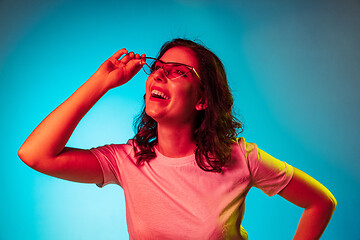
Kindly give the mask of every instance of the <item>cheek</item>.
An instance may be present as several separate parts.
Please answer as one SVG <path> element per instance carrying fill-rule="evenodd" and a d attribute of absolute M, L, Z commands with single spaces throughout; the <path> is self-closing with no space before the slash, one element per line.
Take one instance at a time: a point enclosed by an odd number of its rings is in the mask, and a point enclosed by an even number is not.
<path fill-rule="evenodd" d="M 150 90 L 150 86 L 151 80 L 148 78 L 147 78 L 145 86 L 145 90 L 146 96 L 146 98 Z"/>
<path fill-rule="evenodd" d="M 189 84 L 189 85 L 182 86 L 177 89 L 176 90 L 176 94 L 179 98 L 177 99 L 179 99 L 178 103 L 184 106 L 187 106 L 192 107 L 197 101 L 197 97 L 198 95 L 196 90 L 194 86 Z"/>
<path fill-rule="evenodd" d="M 146 90 L 147 91 L 149 87 L 150 83 L 151 82 L 150 77 L 148 77 L 145 84 Z"/>
<path fill-rule="evenodd" d="M 186 95 L 188 99 L 193 101 L 198 98 L 198 86 L 195 84 L 188 84 L 188 86 L 186 86 Z"/>

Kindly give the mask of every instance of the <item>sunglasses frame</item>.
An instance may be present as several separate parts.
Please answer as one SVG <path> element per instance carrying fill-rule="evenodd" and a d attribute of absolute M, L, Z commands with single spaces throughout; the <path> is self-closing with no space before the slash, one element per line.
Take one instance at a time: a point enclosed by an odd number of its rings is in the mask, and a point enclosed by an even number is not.
<path fill-rule="evenodd" d="M 162 63 L 161 69 L 164 65 L 169 64 L 181 65 L 186 67 L 190 70 L 192 70 L 199 79 L 201 79 L 199 75 L 195 69 L 195 68 L 185 64 L 174 62 L 165 62 L 161 60 L 155 58 L 149 57 L 145 57 L 145 63 L 142 68 L 143 68 L 144 72 L 147 74 L 149 74 L 145 71 L 144 66 L 145 64 L 151 71 L 152 74 L 154 71 L 153 69 L 152 71 L 152 66 L 150 66 L 146 63 L 146 59 L 154 60 L 155 62 L 157 61 L 161 63 Z M 175 79 L 183 76 L 186 74 L 179 76 L 175 78 L 171 78 L 174 79 Z M 142 61 L 144 59 L 143 57 Z"/>

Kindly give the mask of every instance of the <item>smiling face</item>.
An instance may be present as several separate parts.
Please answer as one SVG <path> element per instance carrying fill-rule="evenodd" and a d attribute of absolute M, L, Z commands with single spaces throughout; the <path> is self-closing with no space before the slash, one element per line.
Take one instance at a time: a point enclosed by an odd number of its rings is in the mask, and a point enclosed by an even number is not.
<path fill-rule="evenodd" d="M 156 121 L 159 123 L 163 123 L 176 125 L 193 124 L 200 104 L 199 102 L 200 98 L 199 90 L 200 86 L 200 80 L 192 70 L 184 76 L 171 80 L 166 77 L 162 68 L 160 68 L 149 75 L 146 84 L 146 95 L 145 99 L 146 107 L 146 113 Z M 198 72 L 198 62 L 192 50 L 184 47 L 173 47 L 166 51 L 160 60 L 164 62 L 175 62 L 185 64 L 194 67 Z"/>

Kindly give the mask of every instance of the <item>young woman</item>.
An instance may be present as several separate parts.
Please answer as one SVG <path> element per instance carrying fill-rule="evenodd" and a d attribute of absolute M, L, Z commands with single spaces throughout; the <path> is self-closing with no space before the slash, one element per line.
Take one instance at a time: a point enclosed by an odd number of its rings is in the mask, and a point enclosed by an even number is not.
<path fill-rule="evenodd" d="M 205 47 L 192 41 L 181 39 L 175 39 L 164 44 L 157 59 L 148 58 L 144 55 L 135 54 L 124 49 L 120 50 L 102 64 L 96 72 L 74 94 L 51 113 L 31 134 L 19 150 L 19 156 L 25 163 L 39 172 L 67 180 L 86 183 L 95 183 L 101 187 L 110 183 L 119 184 L 124 190 L 126 205 L 128 232 L 131 239 L 247 239 L 247 233 L 241 226 L 244 210 L 244 200 L 251 186 L 257 187 L 270 196 L 277 194 L 300 207 L 305 208 L 293 239 L 319 239 L 331 217 L 336 205 L 336 201 L 332 194 L 321 184 L 303 172 L 285 163 L 274 158 L 260 149 L 255 144 L 245 142 L 244 138 L 237 138 L 237 133 L 242 130 L 242 124 L 232 116 L 232 108 L 233 102 L 222 63 L 212 52 Z M 131 79 L 142 67 L 150 74 L 146 82 L 145 107 L 137 122 L 138 130 L 134 138 L 123 144 L 113 144 L 87 150 L 64 147 L 78 123 L 97 101 L 110 89 L 123 85 Z"/>

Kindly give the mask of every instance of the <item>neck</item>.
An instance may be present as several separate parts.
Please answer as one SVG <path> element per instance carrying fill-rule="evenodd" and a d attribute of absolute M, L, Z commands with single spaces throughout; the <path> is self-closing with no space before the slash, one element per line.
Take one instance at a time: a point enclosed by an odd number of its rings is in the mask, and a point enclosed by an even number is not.
<path fill-rule="evenodd" d="M 193 140 L 193 130 L 192 126 L 180 126 L 176 127 L 172 126 L 165 126 L 158 123 L 158 149 L 164 156 L 171 157 L 184 157 L 189 155 L 194 154 L 196 146 L 195 142 Z"/>

